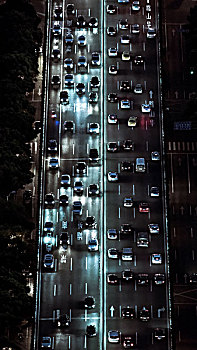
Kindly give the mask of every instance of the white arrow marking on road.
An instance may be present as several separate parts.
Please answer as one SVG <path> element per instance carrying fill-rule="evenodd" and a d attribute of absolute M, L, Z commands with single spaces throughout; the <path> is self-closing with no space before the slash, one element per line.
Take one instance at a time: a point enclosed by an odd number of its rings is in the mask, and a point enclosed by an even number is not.
<path fill-rule="evenodd" d="M 114 313 L 115 309 L 113 305 L 110 307 L 111 317 L 115 316 L 114 315 Z"/>

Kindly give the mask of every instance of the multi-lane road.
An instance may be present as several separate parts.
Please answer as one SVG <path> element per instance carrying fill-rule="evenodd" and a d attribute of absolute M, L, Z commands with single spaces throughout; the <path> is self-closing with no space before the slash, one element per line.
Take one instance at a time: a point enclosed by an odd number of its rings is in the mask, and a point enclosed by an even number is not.
<path fill-rule="evenodd" d="M 89 1 L 74 3 L 75 14 L 68 17 L 65 3 L 49 1 L 49 7 L 47 57 L 47 77 L 46 144 L 44 150 L 43 188 L 41 210 L 41 264 L 38 303 L 36 349 L 41 346 L 42 337 L 51 337 L 53 349 L 76 349 L 80 348 L 99 349 L 117 349 L 123 346 L 125 337 L 129 335 L 136 348 L 149 349 L 170 349 L 170 323 L 166 232 L 165 203 L 163 176 L 160 103 L 158 38 L 147 38 L 147 23 L 157 29 L 158 23 L 158 13 L 157 2 L 141 2 L 139 11 L 132 9 L 131 4 L 115 3 L 116 13 L 110 14 L 106 12 L 107 5 L 114 5 L 113 1 L 93 2 Z M 49 252 L 54 258 L 54 267 L 47 270 L 43 263 L 46 252 L 44 226 L 46 222 L 52 222 L 54 227 L 53 235 L 55 244 L 53 250 Z M 65 89 L 64 82 L 66 73 L 64 66 L 64 58 L 72 58 L 73 62 L 74 88 L 65 88 L 68 92 L 69 104 L 60 104 L 60 91 Z M 99 76 L 98 103 L 89 103 L 90 83 L 92 76 Z M 62 6 L 61 35 L 57 36 L 53 35 L 54 17 L 54 10 L 57 5 Z M 83 15 L 88 24 L 92 16 L 98 18 L 98 26 L 93 28 L 78 28 L 76 24 L 78 15 Z M 71 237 L 67 249 L 63 251 L 60 242 L 63 221 L 68 223 L 67 231 Z M 68 314 L 71 322 L 69 328 L 57 328 L 56 318 L 59 313 Z M 139 232 L 148 232 L 149 245 L 145 248 L 137 247 L 137 237 Z M 88 242 L 92 235 L 98 239 L 99 245 L 98 251 L 92 252 L 88 251 Z M 141 173 L 135 171 L 136 158 L 145 158 L 146 171 Z M 101 133 L 93 135 L 87 132 L 88 123 L 99 123 Z M 82 216 L 73 215 L 73 201 L 82 201 Z M 94 216 L 97 224 L 96 229 L 85 228 L 86 216 Z M 87 170 L 82 177 L 76 173 L 77 162 L 86 162 Z M 74 183 L 78 180 L 82 181 L 84 189 L 81 196 L 74 194 Z M 88 196 L 88 188 L 89 184 L 99 184 L 99 195 Z M 87 296 L 94 296 L 95 308 L 85 309 L 84 300 Z M 75 133 L 70 133 L 64 130 L 64 121 L 73 121 L 75 125 Z M 132 261 L 123 259 L 122 250 L 129 247 L 133 249 Z M 91 58 L 94 51 L 100 53 L 100 66 L 92 66 Z M 98 150 L 99 160 L 92 163 L 89 159 L 89 152 L 92 148 Z M 64 38 L 69 32 L 73 35 L 74 40 L 69 53 Z M 133 310 L 133 319 L 122 318 L 123 309 L 128 306 Z M 91 338 L 86 335 L 87 325 L 95 325 L 97 335 Z M 62 173 L 70 175 L 71 183 L 68 187 L 61 186 Z M 83 70 L 78 67 L 78 60 L 81 55 L 87 57 L 87 67 Z M 154 274 L 165 274 L 165 283 L 158 285 L 154 282 Z M 59 47 L 61 58 L 56 61 L 50 56 L 55 45 Z M 55 201 L 51 206 L 45 204 L 44 198 L 47 193 L 53 193 Z M 122 272 L 129 269 L 133 272 L 132 281 L 123 281 Z M 144 286 L 139 283 L 138 273 L 148 273 L 148 281 Z M 140 311 L 144 306 L 148 311 L 149 320 L 143 322 L 140 318 Z M 53 75 L 60 75 L 60 85 L 55 90 L 51 84 Z M 75 90 L 78 83 L 85 83 L 85 94 L 79 96 Z M 52 139 L 57 141 L 57 152 L 48 151 L 48 142 Z M 120 234 L 122 224 L 131 224 L 131 234 Z M 148 226 L 151 222 L 159 225 L 159 233 L 151 234 Z M 146 213 L 139 213 L 139 205 L 143 202 L 147 202 L 150 210 Z M 118 147 L 117 152 L 108 152 L 107 147 L 109 142 L 116 142 Z M 52 157 L 59 159 L 59 166 L 56 170 L 49 167 Z M 164 330 L 165 338 L 159 340 L 154 336 L 157 328 Z M 111 247 L 118 250 L 118 258 L 109 258 L 108 251 Z M 115 274 L 118 280 L 115 286 L 108 282 L 108 274 Z M 111 330 L 121 332 L 120 340 L 108 337 Z M 59 199 L 62 194 L 68 195 L 68 206 L 62 206 Z M 124 140 L 133 141 L 132 151 L 124 150 Z M 109 181 L 108 172 L 117 172 L 118 182 Z M 118 239 L 109 239 L 108 229 L 116 229 Z M 78 224 L 79 219 L 82 223 L 82 240 L 77 240 Z M 123 205 L 125 197 L 132 197 L 133 204 L 130 208 Z M 159 187 L 159 197 L 151 197 L 151 187 Z M 130 91 L 120 90 L 123 80 L 130 83 Z M 128 120 L 132 115 L 137 117 L 136 126 L 128 126 Z M 143 112 L 140 105 L 151 102 L 150 112 Z M 152 253 L 159 253 L 162 260 L 154 264 L 152 258 Z M 78 45 L 79 35 L 85 35 L 86 43 L 84 47 Z M 151 159 L 152 151 L 158 151 L 162 157 L 156 161 Z M 122 161 L 131 162 L 131 170 L 122 170 Z M 107 115 L 117 114 L 117 123 L 111 124 Z M 107 27 L 114 27 L 117 32 L 113 37 L 107 34 Z M 117 93 L 117 102 L 107 101 L 110 93 Z M 121 35 L 129 35 L 129 44 L 121 44 Z M 117 65 L 118 74 L 109 74 L 110 65 Z M 117 48 L 117 56 L 109 56 L 108 48 Z M 136 65 L 134 58 L 138 55 L 142 56 L 143 61 L 141 65 Z M 121 29 L 121 19 L 128 19 L 128 27 Z M 142 93 L 134 93 L 135 84 L 141 84 Z M 129 100 L 130 108 L 121 108 L 123 100 Z M 123 51 L 129 51 L 130 60 L 123 60 Z M 133 33 L 133 24 L 139 24 L 139 33 Z M 56 112 L 56 118 L 52 118 L 52 111 Z M 149 11 L 147 5 L 152 5 Z"/>

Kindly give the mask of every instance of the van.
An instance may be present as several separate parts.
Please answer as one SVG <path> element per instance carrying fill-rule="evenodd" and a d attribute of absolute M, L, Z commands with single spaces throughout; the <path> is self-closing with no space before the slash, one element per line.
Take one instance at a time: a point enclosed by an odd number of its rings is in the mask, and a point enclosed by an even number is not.
<path fill-rule="evenodd" d="M 135 167 L 135 171 L 138 172 L 145 172 L 146 169 L 145 158 L 136 158 Z"/>
<path fill-rule="evenodd" d="M 123 248 L 122 251 L 122 260 L 125 261 L 132 261 L 133 259 L 133 249 L 129 247 L 125 248 Z"/>

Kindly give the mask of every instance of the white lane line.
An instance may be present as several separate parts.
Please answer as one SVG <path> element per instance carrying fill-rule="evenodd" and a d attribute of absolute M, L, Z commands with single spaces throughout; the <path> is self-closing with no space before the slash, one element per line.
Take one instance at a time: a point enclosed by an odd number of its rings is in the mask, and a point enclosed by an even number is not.
<path fill-rule="evenodd" d="M 136 262 L 137 258 L 136 260 L 136 255 L 134 255 L 134 266 L 136 266 L 137 260 Z"/>
<path fill-rule="evenodd" d="M 85 283 L 85 295 L 87 295 L 88 291 L 88 285 L 86 281 Z"/>
<path fill-rule="evenodd" d="M 59 212 L 57 210 L 56 217 L 57 217 L 56 222 L 60 221 L 59 220 Z"/>
<path fill-rule="evenodd" d="M 120 304 L 119 306 L 119 316 L 121 319 L 121 308 L 122 308 Z"/>
<path fill-rule="evenodd" d="M 153 305 L 151 305 L 151 317 L 153 320 Z"/>
<path fill-rule="evenodd" d="M 57 259 L 55 259 L 55 272 L 57 272 Z"/>
<path fill-rule="evenodd" d="M 86 218 L 88 215 L 88 208 L 86 211 Z"/>
<path fill-rule="evenodd" d="M 130 63 L 130 68 L 131 72 L 133 70 L 133 66 L 131 61 Z"/>
<path fill-rule="evenodd" d="M 150 292 L 154 291 L 153 290 L 152 285 L 152 279 L 150 282 Z"/>
<path fill-rule="evenodd" d="M 146 69 L 146 65 L 144 60 L 144 72 Z"/>
<path fill-rule="evenodd" d="M 146 149 L 147 153 L 149 149 L 149 143 L 150 142 L 146 141 Z"/>
<path fill-rule="evenodd" d="M 144 81 L 144 90 L 148 89 L 147 88 L 147 83 L 148 82 Z"/>
<path fill-rule="evenodd" d="M 173 166 L 172 153 L 171 156 L 171 190 L 173 194 L 174 192 L 174 179 Z"/>
<path fill-rule="evenodd" d="M 148 197 L 150 194 L 150 185 L 148 185 Z"/>
<path fill-rule="evenodd" d="M 190 229 L 190 233 L 192 239 L 194 237 L 193 232 L 193 228 L 192 227 Z"/>
<path fill-rule="evenodd" d="M 119 79 L 117 82 L 117 90 L 119 90 L 119 85 L 120 87 Z"/>
<path fill-rule="evenodd" d="M 146 119 L 145 124 L 145 129 L 147 132 L 148 128 L 148 123 Z"/>
<path fill-rule="evenodd" d="M 176 236 L 176 228 L 174 226 L 173 231 L 173 235 L 175 239 Z"/>
<path fill-rule="evenodd" d="M 86 350 L 87 346 L 87 336 L 85 334 L 84 339 L 84 347 Z"/>
<path fill-rule="evenodd" d="M 85 309 L 85 315 L 84 320 L 86 323 L 87 319 L 87 309 Z"/>
<path fill-rule="evenodd" d="M 72 295 L 72 284 L 70 282 L 69 289 L 69 294 Z"/>
<path fill-rule="evenodd" d="M 188 172 L 187 170 L 188 178 L 188 193 L 190 194 L 191 193 L 191 189 L 190 174 L 189 159 L 188 153 L 187 155 L 187 168 Z"/>
<path fill-rule="evenodd" d="M 192 250 L 192 259 L 194 262 L 195 258 L 195 252 L 193 248 Z"/>
<path fill-rule="evenodd" d="M 35 154 L 37 154 L 37 150 L 38 146 L 37 148 L 38 144 L 36 140 L 35 142 Z"/>
<path fill-rule="evenodd" d="M 68 339 L 68 348 L 71 349 L 71 336 L 69 334 Z"/>
<path fill-rule="evenodd" d="M 72 319 L 72 309 L 70 309 L 69 312 L 70 318 L 70 322 Z"/>
<path fill-rule="evenodd" d="M 87 154 L 89 154 L 89 143 L 87 143 Z"/>
<path fill-rule="evenodd" d="M 60 189 L 58 187 L 57 192 L 57 199 L 59 200 Z"/>
<path fill-rule="evenodd" d="M 121 208 L 119 206 L 119 220 L 121 216 Z"/>
<path fill-rule="evenodd" d="M 73 258 L 71 256 L 70 263 L 70 271 L 72 271 L 73 265 L 72 267 L 73 263 Z"/>
<path fill-rule="evenodd" d="M 137 209 L 133 208 L 133 216 L 135 220 L 136 214 L 136 210 Z"/>
<path fill-rule="evenodd" d="M 133 184 L 133 185 L 132 189 L 133 187 L 132 192 L 133 197 L 135 194 L 135 184 Z"/>
<path fill-rule="evenodd" d="M 85 266 L 86 272 L 88 268 L 88 258 L 86 256 L 86 261 Z"/>
<path fill-rule="evenodd" d="M 75 152 L 75 144 L 73 142 L 73 148 L 72 146 L 73 150 L 73 156 Z"/>
<path fill-rule="evenodd" d="M 53 292 L 55 298 L 57 290 L 57 285 L 55 283 L 54 288 Z"/>
<path fill-rule="evenodd" d="M 120 173 L 120 163 L 118 163 L 118 173 Z"/>
<path fill-rule="evenodd" d="M 90 18 L 91 14 L 91 9 L 89 7 L 88 11 L 88 15 Z"/>
<path fill-rule="evenodd" d="M 88 44 L 88 52 L 90 52 L 90 44 Z"/>
<path fill-rule="evenodd" d="M 72 246 L 73 244 L 73 233 L 71 233 L 70 245 Z"/>
<path fill-rule="evenodd" d="M 118 194 L 119 196 L 121 192 L 120 185 L 118 185 Z"/>
<path fill-rule="evenodd" d="M 75 43 L 75 48 L 74 51 L 76 55 L 77 52 L 77 45 Z"/>
<path fill-rule="evenodd" d="M 135 293 L 137 290 L 137 283 L 135 279 L 134 288 Z"/>
<path fill-rule="evenodd" d="M 55 322 L 56 316 L 55 317 L 56 310 L 53 310 L 53 317 L 52 315 L 53 322 Z"/>
<path fill-rule="evenodd" d="M 146 46 L 144 41 L 143 43 L 143 51 L 147 50 L 146 49 Z"/>
<path fill-rule="evenodd" d="M 74 176 L 74 164 L 72 167 L 72 176 Z"/>

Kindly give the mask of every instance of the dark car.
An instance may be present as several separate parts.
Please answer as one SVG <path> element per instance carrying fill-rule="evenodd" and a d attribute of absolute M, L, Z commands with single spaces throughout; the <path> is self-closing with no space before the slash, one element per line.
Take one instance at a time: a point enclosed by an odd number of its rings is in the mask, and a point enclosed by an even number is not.
<path fill-rule="evenodd" d="M 124 335 L 122 338 L 122 345 L 124 349 L 133 349 L 133 348 L 135 345 L 134 336 L 128 335 Z"/>
<path fill-rule="evenodd" d="M 86 329 L 86 333 L 88 337 L 92 337 L 96 336 L 96 329 L 95 325 L 88 325 Z"/>
<path fill-rule="evenodd" d="M 147 307 L 143 306 L 141 310 L 140 308 L 139 314 L 139 317 L 141 321 L 149 321 L 150 319 L 150 311 Z"/>
<path fill-rule="evenodd" d="M 143 56 L 138 56 L 140 55 L 136 56 L 135 57 L 133 61 L 134 64 L 137 65 L 143 65 L 144 61 L 145 60 L 141 57 Z"/>
<path fill-rule="evenodd" d="M 75 13 L 74 4 L 67 4 L 66 8 L 67 16 L 72 15 L 76 14 Z"/>
<path fill-rule="evenodd" d="M 88 196 L 90 196 L 99 195 L 99 185 L 97 184 L 90 184 L 88 188 Z"/>
<path fill-rule="evenodd" d="M 60 235 L 59 243 L 63 250 L 67 250 L 68 246 L 70 243 L 70 236 L 68 232 L 62 232 Z"/>
<path fill-rule="evenodd" d="M 92 162 L 98 162 L 99 158 L 98 151 L 97 149 L 90 149 L 89 154 L 89 161 Z"/>
<path fill-rule="evenodd" d="M 76 181 L 74 185 L 74 193 L 75 193 L 80 196 L 83 194 L 83 185 L 82 181 Z"/>
<path fill-rule="evenodd" d="M 155 285 L 160 285 L 165 284 L 165 274 L 161 273 L 156 273 L 155 275 L 154 273 L 154 277 L 153 280 Z"/>
<path fill-rule="evenodd" d="M 93 28 L 98 27 L 98 19 L 95 17 L 91 17 L 89 21 L 89 27 Z"/>
<path fill-rule="evenodd" d="M 97 52 L 92 52 L 92 62 L 91 60 L 92 66 L 99 66 L 100 64 L 100 54 Z"/>
<path fill-rule="evenodd" d="M 26 204 L 30 204 L 32 200 L 32 191 L 30 190 L 25 190 L 23 194 L 23 203 Z"/>
<path fill-rule="evenodd" d="M 134 144 L 132 140 L 127 140 L 123 141 L 122 147 L 124 151 L 130 151 L 134 150 Z"/>
<path fill-rule="evenodd" d="M 128 161 L 123 161 L 121 164 L 121 171 L 132 171 L 132 162 Z"/>
<path fill-rule="evenodd" d="M 90 309 L 95 308 L 95 301 L 93 297 L 91 296 L 87 296 L 84 301 L 84 306 L 86 309 Z"/>
<path fill-rule="evenodd" d="M 68 196 L 66 194 L 62 194 L 61 196 L 60 194 L 59 201 L 60 205 L 68 205 Z"/>
<path fill-rule="evenodd" d="M 123 224 L 122 223 L 120 232 L 123 234 L 127 234 L 132 233 L 133 230 L 131 224 Z"/>
<path fill-rule="evenodd" d="M 87 174 L 87 166 L 85 162 L 78 162 L 75 167 L 76 172 L 77 174 L 82 175 Z"/>
<path fill-rule="evenodd" d="M 45 197 L 45 205 L 54 205 L 55 204 L 54 195 L 55 194 L 50 193 L 48 194 L 46 194 Z"/>
<path fill-rule="evenodd" d="M 136 278 L 138 286 L 139 285 L 148 285 L 149 283 L 149 275 L 147 274 L 139 273 L 140 274 L 137 274 Z"/>
<path fill-rule="evenodd" d="M 90 81 L 90 85 L 92 89 L 99 88 L 100 86 L 100 81 L 98 77 L 99 76 L 93 76 Z"/>
<path fill-rule="evenodd" d="M 122 309 L 122 318 L 133 319 L 135 314 L 135 311 L 133 307 L 128 306 L 123 308 Z"/>
<path fill-rule="evenodd" d="M 84 28 L 86 25 L 86 21 L 83 15 L 79 15 L 77 19 L 77 27 L 82 28 Z"/>
<path fill-rule="evenodd" d="M 127 92 L 131 91 L 131 83 L 128 81 L 121 81 L 120 86 L 120 90 L 125 92 L 129 91 Z"/>
<path fill-rule="evenodd" d="M 96 228 L 97 224 L 94 216 L 87 216 L 85 223 L 85 227 L 88 228 Z"/>
<path fill-rule="evenodd" d="M 65 121 L 63 125 L 65 133 L 67 131 L 73 133 L 75 132 L 75 123 L 72 121 Z"/>
<path fill-rule="evenodd" d="M 65 90 L 64 90 L 60 92 L 60 103 L 63 104 L 69 104 L 68 96 L 68 92 Z"/>
<path fill-rule="evenodd" d="M 108 96 L 108 101 L 112 103 L 114 103 L 118 101 L 117 93 L 109 93 Z"/>
<path fill-rule="evenodd" d="M 57 327 L 63 328 L 65 327 L 69 327 L 70 323 L 70 317 L 66 314 L 61 314 L 63 315 L 59 315 L 59 317 L 57 317 L 56 321 Z"/>
<path fill-rule="evenodd" d="M 50 139 L 48 142 L 48 151 L 53 153 L 57 152 L 57 141 L 54 139 Z"/>
<path fill-rule="evenodd" d="M 78 83 L 76 86 L 76 92 L 78 95 L 82 95 L 85 94 L 85 84 L 83 83 Z"/>
<path fill-rule="evenodd" d="M 62 20 L 62 15 L 63 17 L 62 10 L 62 6 L 56 6 L 54 10 L 54 19 L 58 21 Z"/>
<path fill-rule="evenodd" d="M 51 83 L 53 87 L 59 87 L 60 85 L 60 76 L 58 75 L 54 75 L 53 74 Z"/>

